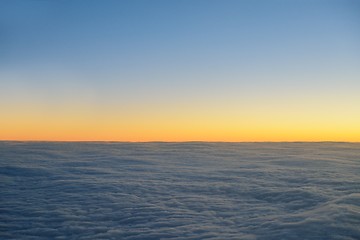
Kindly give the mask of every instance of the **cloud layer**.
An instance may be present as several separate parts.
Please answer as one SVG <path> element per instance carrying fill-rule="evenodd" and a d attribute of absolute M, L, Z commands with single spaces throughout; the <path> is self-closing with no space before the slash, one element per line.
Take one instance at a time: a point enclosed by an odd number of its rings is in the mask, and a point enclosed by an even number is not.
<path fill-rule="evenodd" d="M 1 181 L 0 212 L 0 239 L 198 239 L 337 239 L 347 240 L 360 238 L 360 145 L 348 143 L 56 143 L 0 142 L 0 177 Z"/>

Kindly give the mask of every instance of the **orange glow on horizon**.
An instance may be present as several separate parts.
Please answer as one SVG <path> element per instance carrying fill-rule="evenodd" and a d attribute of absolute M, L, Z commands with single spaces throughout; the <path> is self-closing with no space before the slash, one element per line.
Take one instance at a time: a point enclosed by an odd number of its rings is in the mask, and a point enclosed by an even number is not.
<path fill-rule="evenodd" d="M 0 140 L 7 140 L 64 141 L 128 141 L 132 142 L 161 141 L 220 141 L 228 142 L 299 141 L 331 141 L 360 142 L 360 114 L 356 115 L 354 108 L 345 108 L 341 105 L 337 106 L 334 104 L 320 107 L 315 104 L 300 104 L 292 103 L 292 108 L 276 103 L 264 105 L 260 103 L 245 104 L 241 105 L 220 103 L 218 105 L 189 103 L 182 104 L 164 105 L 155 104 L 126 106 L 126 108 L 105 105 L 98 107 L 87 105 L 76 104 L 60 106 L 55 109 L 36 103 L 32 104 L 28 103 L 21 105 L 17 104 L 1 106 L 4 113 L 0 119 Z"/>
<path fill-rule="evenodd" d="M 311 124 L 305 121 L 293 122 L 284 122 L 260 121 L 256 119 L 234 119 L 230 121 L 223 117 L 204 120 L 191 115 L 187 118 L 182 119 L 166 118 L 165 116 L 163 121 L 154 117 L 144 120 L 146 116 L 135 118 L 134 119 L 117 117 L 107 118 L 97 118 L 89 116 L 65 117 L 53 119 L 24 116 L 20 117 L 4 119 L 0 120 L 1 127 L 0 136 L 0 140 L 22 140 L 57 141 L 133 141 L 137 142 L 156 141 L 222 141 L 226 142 L 289 141 L 341 141 L 356 142 L 360 141 L 360 130 L 359 126 L 354 124 L 350 125 L 331 123 L 324 124 L 318 123 Z"/>

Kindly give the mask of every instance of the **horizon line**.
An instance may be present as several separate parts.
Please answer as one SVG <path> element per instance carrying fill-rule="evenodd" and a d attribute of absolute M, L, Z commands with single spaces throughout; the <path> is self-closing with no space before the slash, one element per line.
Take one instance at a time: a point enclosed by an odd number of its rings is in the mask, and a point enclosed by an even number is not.
<path fill-rule="evenodd" d="M 360 141 L 334 141 L 330 140 L 316 141 L 295 141 L 297 140 L 291 141 L 209 141 L 197 140 L 175 141 L 155 141 L 157 140 L 151 141 L 131 141 L 109 140 L 1 140 L 0 138 L 0 142 L 34 142 L 63 143 L 353 143 L 357 144 L 360 143 Z"/>

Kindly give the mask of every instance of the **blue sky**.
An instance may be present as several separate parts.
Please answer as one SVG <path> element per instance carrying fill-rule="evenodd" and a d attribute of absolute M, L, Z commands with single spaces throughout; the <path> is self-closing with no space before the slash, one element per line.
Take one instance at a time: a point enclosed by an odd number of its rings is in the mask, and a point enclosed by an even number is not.
<path fill-rule="evenodd" d="M 297 96 L 297 101 L 313 98 L 321 99 L 325 102 L 337 94 L 351 97 L 343 103 L 339 96 L 340 105 L 348 105 L 348 101 L 358 100 L 360 51 L 360 4 L 356 1 L 309 1 L 288 1 L 284 0 L 264 1 L 203 1 L 199 0 L 157 1 L 38 1 L 2 0 L 0 4 L 0 73 L 3 102 L 36 102 L 41 105 L 57 106 L 80 101 L 85 104 L 96 105 L 100 108 L 128 104 L 129 108 L 134 104 L 146 106 L 152 102 L 155 106 L 170 101 L 175 105 L 180 102 L 202 102 L 207 105 L 239 101 L 244 97 L 248 101 L 262 102 L 266 105 L 268 99 L 279 99 L 276 101 L 289 101 L 290 96 Z M 163 113 L 168 110 L 163 106 Z"/>
<path fill-rule="evenodd" d="M 20 62 L 69 68 L 92 70 L 95 65 L 98 72 L 118 71 L 124 68 L 125 72 L 154 69 L 164 71 L 196 68 L 199 72 L 212 67 L 226 67 L 232 70 L 258 71 L 261 67 L 275 69 L 288 67 L 296 70 L 296 65 L 302 65 L 308 69 L 316 68 L 320 71 L 335 64 L 339 69 L 357 64 L 352 60 L 359 60 L 359 4 L 354 1 L 138 1 L 1 1 L 2 44 L 3 60 L 15 64 Z"/>

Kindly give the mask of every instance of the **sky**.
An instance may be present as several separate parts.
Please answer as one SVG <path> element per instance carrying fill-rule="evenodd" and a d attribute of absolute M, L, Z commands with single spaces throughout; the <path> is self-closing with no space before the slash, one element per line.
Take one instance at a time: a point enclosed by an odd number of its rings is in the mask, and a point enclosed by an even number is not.
<path fill-rule="evenodd" d="M 360 142 L 360 2 L 353 0 L 220 0 L 125 0 L 121 1 L 67 0 L 56 1 L 44 0 L 0 0 L 0 139 L 5 140 L 98 141 L 355 141 Z"/>

